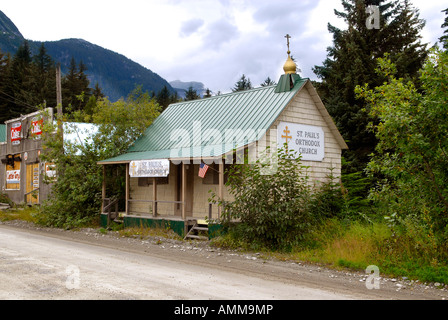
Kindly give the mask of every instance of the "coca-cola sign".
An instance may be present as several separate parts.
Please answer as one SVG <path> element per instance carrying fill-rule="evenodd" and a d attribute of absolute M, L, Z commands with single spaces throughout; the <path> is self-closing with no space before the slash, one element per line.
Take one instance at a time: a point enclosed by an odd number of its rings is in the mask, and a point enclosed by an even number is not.
<path fill-rule="evenodd" d="M 21 136 L 21 130 L 22 126 L 21 122 L 16 122 L 11 125 L 11 143 L 14 145 L 20 144 Z"/>
<path fill-rule="evenodd" d="M 42 117 L 41 119 L 34 118 L 31 123 L 31 134 L 35 137 L 39 137 L 42 133 L 42 129 L 43 121 Z"/>

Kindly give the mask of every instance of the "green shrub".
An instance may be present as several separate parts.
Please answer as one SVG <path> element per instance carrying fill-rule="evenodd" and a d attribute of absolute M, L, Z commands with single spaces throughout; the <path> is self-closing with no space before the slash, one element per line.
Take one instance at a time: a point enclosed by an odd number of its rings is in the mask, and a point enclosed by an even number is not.
<path fill-rule="evenodd" d="M 259 159 L 253 164 L 235 165 L 230 169 L 227 185 L 234 198 L 232 203 L 226 204 L 223 217 L 229 221 L 239 221 L 236 231 L 245 241 L 262 246 L 281 249 L 287 249 L 298 243 L 310 229 L 313 219 L 309 209 L 312 195 L 308 176 L 306 172 L 307 167 L 301 165 L 300 158 L 296 160 L 292 152 L 287 152 L 283 149 L 278 149 L 277 153 L 273 153 Z M 272 171 L 268 172 L 274 162 L 276 165 Z"/>

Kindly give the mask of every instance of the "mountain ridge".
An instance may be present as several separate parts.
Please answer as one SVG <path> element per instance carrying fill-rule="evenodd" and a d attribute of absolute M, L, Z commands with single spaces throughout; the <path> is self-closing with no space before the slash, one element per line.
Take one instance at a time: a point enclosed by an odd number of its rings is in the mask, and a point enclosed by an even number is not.
<path fill-rule="evenodd" d="M 172 87 L 177 91 L 179 97 L 184 98 L 186 93 L 191 86 L 201 97 L 204 96 L 205 90 L 206 92 L 205 86 L 202 82 L 194 81 L 190 81 L 186 82 L 179 80 L 175 80 L 169 82 Z"/>

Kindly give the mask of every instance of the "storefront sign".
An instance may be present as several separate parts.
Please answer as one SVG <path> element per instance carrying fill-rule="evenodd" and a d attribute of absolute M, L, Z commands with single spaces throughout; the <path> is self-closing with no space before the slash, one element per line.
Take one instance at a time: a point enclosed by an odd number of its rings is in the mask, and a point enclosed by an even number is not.
<path fill-rule="evenodd" d="M 21 122 L 16 122 L 11 125 L 11 141 L 12 145 L 16 145 L 20 144 L 21 136 L 20 138 L 21 133 L 21 129 L 22 125 Z"/>
<path fill-rule="evenodd" d="M 286 142 L 289 150 L 297 151 L 297 155 L 302 155 L 302 160 L 317 161 L 323 161 L 325 154 L 325 142 L 323 129 L 321 127 L 290 123 L 282 122 L 278 125 L 277 132 L 277 142 L 279 147 L 283 147 Z"/>
<path fill-rule="evenodd" d="M 20 170 L 9 170 L 11 171 L 6 171 L 6 183 L 9 184 L 19 184 L 20 182 Z"/>
<path fill-rule="evenodd" d="M 132 161 L 130 164 L 130 168 L 129 173 L 131 177 L 167 177 L 169 173 L 170 162 L 166 159 L 162 159 L 160 160 L 148 160 Z"/>
<path fill-rule="evenodd" d="M 45 175 L 49 178 L 55 178 L 56 176 L 56 168 L 54 164 L 52 163 L 46 163 L 45 166 Z"/>

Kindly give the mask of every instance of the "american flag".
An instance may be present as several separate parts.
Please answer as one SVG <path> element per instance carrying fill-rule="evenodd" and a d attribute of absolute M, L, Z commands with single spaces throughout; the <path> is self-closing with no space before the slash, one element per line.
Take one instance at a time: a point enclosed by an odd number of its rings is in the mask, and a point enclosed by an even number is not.
<path fill-rule="evenodd" d="M 204 178 L 207 171 L 209 167 L 209 166 L 203 163 L 201 163 L 200 166 L 198 175 L 199 177 Z"/>

